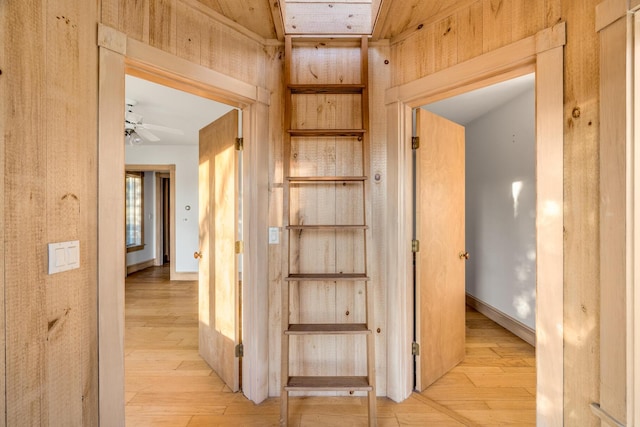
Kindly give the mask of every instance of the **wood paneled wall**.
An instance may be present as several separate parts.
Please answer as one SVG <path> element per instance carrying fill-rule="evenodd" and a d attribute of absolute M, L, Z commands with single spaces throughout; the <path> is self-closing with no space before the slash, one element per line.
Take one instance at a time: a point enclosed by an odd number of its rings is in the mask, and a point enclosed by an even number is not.
<path fill-rule="evenodd" d="M 438 21 L 425 25 L 411 34 L 402 34 L 392 41 L 392 63 L 394 64 L 392 76 L 392 86 L 400 85 L 480 55 L 532 35 L 541 30 L 552 26 L 563 19 L 560 13 L 560 0 L 477 0 Z"/>
<path fill-rule="evenodd" d="M 4 267 L 2 272 L 4 302 L 0 311 L 5 322 L 0 337 L 5 338 L 0 384 L 6 409 L 1 411 L 0 425 L 96 425 L 98 420 L 96 278 L 97 274 L 96 223 L 97 80 L 96 27 L 98 3 L 77 0 L 35 1 L 9 1 L 0 3 L 1 49 L 0 64 L 2 135 L 3 140 L 0 169 L 3 173 L 1 195 Z M 80 240 L 80 269 L 47 275 L 47 242 Z"/>
<path fill-rule="evenodd" d="M 102 0 L 101 22 L 126 34 L 130 37 L 182 58 L 258 86 L 266 87 L 267 73 L 265 67 L 265 56 L 264 48 L 265 40 L 256 35 L 250 36 L 231 29 L 212 17 L 212 13 L 197 0 Z"/>
<path fill-rule="evenodd" d="M 565 48 L 564 97 L 565 110 L 564 161 L 564 218 L 565 240 L 564 249 L 565 263 L 564 267 L 565 399 L 565 425 L 599 425 L 599 420 L 590 413 L 589 404 L 599 399 L 599 228 L 598 137 L 599 63 L 597 35 L 595 31 L 595 8 L 599 1 L 557 0 L 479 0 L 449 16 L 399 40 L 392 40 L 391 51 L 393 68 L 391 80 L 393 86 L 409 82 L 531 35 L 560 21 L 567 21 L 567 43 Z"/>
<path fill-rule="evenodd" d="M 599 1 L 562 0 L 562 18 L 567 21 L 567 43 L 565 47 L 564 99 L 565 113 L 564 156 L 565 160 L 564 189 L 565 264 L 564 268 L 565 332 L 564 366 L 565 372 L 565 425 L 594 426 L 601 424 L 586 408 L 590 403 L 599 400 L 600 296 L 599 267 L 600 252 L 599 231 L 599 71 L 598 37 L 595 31 L 595 8 Z"/>
<path fill-rule="evenodd" d="M 97 425 L 97 393 L 96 226 L 97 68 L 96 22 L 102 22 L 152 46 L 252 84 L 271 89 L 269 225 L 281 225 L 282 177 L 282 50 L 240 30 L 234 32 L 211 17 L 197 0 L 104 0 L 93 3 L 79 0 L 0 1 L 0 70 L 0 139 L 3 143 L 0 151 L 1 245 L 4 261 L 0 265 L 0 296 L 4 295 L 4 328 L 0 328 L 0 344 L 6 335 L 6 359 L 0 365 L 0 394 L 6 386 L 6 418 L 0 418 L 0 425 Z M 390 47 L 382 43 L 370 49 L 372 147 L 372 174 L 380 172 L 381 182 L 372 184 L 372 275 L 376 285 L 376 318 L 381 328 L 377 343 L 378 391 L 384 395 L 386 359 L 385 264 L 384 234 L 386 189 L 386 128 L 383 97 L 385 88 L 403 84 L 520 39 L 563 20 L 567 22 L 567 44 L 565 48 L 565 208 L 565 425 L 598 425 L 587 407 L 598 398 L 599 349 L 598 132 L 598 57 L 594 18 L 595 0 L 479 0 L 445 18 L 393 42 Z M 52 276 L 46 275 L 46 242 L 80 239 L 82 268 Z M 279 292 L 281 256 L 278 244 L 269 246 L 270 342 L 270 360 L 279 360 Z M 270 395 L 278 394 L 278 363 L 271 363 Z"/>

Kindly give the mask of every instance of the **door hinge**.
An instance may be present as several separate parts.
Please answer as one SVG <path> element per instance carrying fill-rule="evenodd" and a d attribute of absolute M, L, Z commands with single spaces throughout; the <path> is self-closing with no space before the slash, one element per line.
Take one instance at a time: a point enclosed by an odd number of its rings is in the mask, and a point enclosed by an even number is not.
<path fill-rule="evenodd" d="M 420 347 L 418 343 L 417 342 L 413 342 L 412 345 L 412 356 L 417 356 L 419 355 L 419 351 Z"/>
<path fill-rule="evenodd" d="M 238 254 L 242 254 L 244 249 L 243 241 L 236 241 L 235 244 L 235 253 Z"/>
<path fill-rule="evenodd" d="M 420 141 L 418 136 L 415 136 L 411 138 L 411 145 L 413 150 L 414 150 L 418 149 L 420 145 Z"/>
<path fill-rule="evenodd" d="M 235 346 L 235 357 L 243 357 L 244 355 L 244 347 L 242 343 L 241 343 Z"/>
<path fill-rule="evenodd" d="M 238 151 L 242 151 L 243 149 L 243 138 L 241 137 L 237 137 L 235 141 L 235 149 Z"/>
<path fill-rule="evenodd" d="M 419 240 L 412 240 L 411 246 L 411 250 L 414 254 L 415 253 L 419 252 Z"/>

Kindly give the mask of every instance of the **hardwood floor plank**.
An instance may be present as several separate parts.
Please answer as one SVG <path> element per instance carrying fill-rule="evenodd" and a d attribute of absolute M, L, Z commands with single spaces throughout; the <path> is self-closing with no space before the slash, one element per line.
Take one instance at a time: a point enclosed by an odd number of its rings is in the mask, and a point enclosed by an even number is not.
<path fill-rule="evenodd" d="M 135 405 L 131 404 L 126 406 L 126 412 L 127 416 L 135 417 L 176 416 L 210 415 L 224 415 L 227 406 L 222 405 L 210 405 L 206 406 L 198 405 L 171 406 L 153 405 Z"/>
<path fill-rule="evenodd" d="M 499 374 L 494 373 L 490 374 L 467 374 L 470 381 L 477 387 L 512 387 L 516 384 L 520 387 L 530 387 L 535 388 L 536 382 L 536 377 L 535 373 L 503 373 Z"/>
<path fill-rule="evenodd" d="M 133 416 L 126 415 L 126 422 L 127 426 L 132 425 L 138 427 L 187 427 L 192 417 L 190 416 L 141 416 L 131 415 Z"/>

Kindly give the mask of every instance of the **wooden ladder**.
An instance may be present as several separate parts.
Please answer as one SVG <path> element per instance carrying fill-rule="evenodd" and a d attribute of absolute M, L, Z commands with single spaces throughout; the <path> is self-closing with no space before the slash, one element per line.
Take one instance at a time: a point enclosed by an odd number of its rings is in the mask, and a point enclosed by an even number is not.
<path fill-rule="evenodd" d="M 366 394 L 368 398 L 368 426 L 376 426 L 375 337 L 373 330 L 373 292 L 367 269 L 367 242 L 369 238 L 369 191 L 368 38 L 307 39 L 285 36 L 285 110 L 283 164 L 283 251 L 281 379 L 281 426 L 287 426 L 289 413 L 289 392 L 331 392 L 339 395 Z"/>

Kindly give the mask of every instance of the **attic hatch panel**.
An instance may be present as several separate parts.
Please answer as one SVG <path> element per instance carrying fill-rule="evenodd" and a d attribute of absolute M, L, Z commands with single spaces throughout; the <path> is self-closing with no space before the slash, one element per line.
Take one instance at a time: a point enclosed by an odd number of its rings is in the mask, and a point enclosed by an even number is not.
<path fill-rule="evenodd" d="M 340 0 L 331 2 L 303 0 L 286 0 L 283 14 L 285 29 L 285 33 L 295 35 L 323 35 L 360 35 L 372 33 L 372 0 Z"/>

